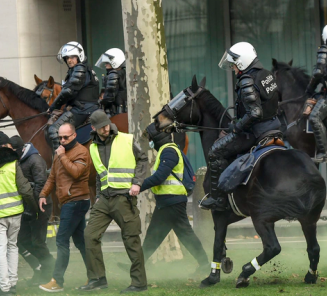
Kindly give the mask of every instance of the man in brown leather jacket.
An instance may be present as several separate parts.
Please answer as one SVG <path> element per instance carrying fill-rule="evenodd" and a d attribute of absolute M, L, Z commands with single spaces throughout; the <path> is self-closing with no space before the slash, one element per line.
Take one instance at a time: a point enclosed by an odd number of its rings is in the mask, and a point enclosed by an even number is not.
<path fill-rule="evenodd" d="M 56 237 L 57 253 L 57 258 L 52 280 L 47 284 L 38 286 L 43 290 L 49 292 L 58 292 L 63 291 L 64 276 L 69 260 L 69 241 L 71 236 L 75 245 L 79 249 L 85 263 L 85 254 L 84 231 L 86 225 L 85 216 L 90 206 L 88 181 L 91 162 L 89 151 L 83 146 L 76 141 L 76 136 L 75 127 L 69 123 L 64 123 L 59 130 L 59 140 L 61 144 L 57 150 L 54 158 L 50 175 L 45 185 L 40 194 L 40 198 L 39 203 L 41 211 L 43 211 L 43 205 L 46 204 L 46 198 L 56 186 L 56 194 L 61 205 L 60 224 L 59 230 Z"/>

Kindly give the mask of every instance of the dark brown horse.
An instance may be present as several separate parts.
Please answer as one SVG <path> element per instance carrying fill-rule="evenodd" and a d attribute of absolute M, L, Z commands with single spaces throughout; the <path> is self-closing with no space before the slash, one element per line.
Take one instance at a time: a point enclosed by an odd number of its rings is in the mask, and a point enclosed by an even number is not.
<path fill-rule="evenodd" d="M 326 187 L 324 181 L 315 165 L 307 154 L 299 150 L 292 149 L 288 150 L 275 150 L 269 153 L 259 161 L 253 171 L 250 179 L 246 186 L 241 185 L 235 189 L 231 198 L 239 211 L 228 210 L 224 212 L 212 211 L 215 233 L 213 262 L 222 262 L 224 250 L 224 243 L 228 225 L 249 216 L 252 218 L 253 224 L 263 243 L 263 252 L 251 261 L 243 266 L 242 271 L 237 280 L 236 287 L 245 287 L 249 285 L 249 277 L 263 265 L 280 253 L 281 247 L 276 236 L 274 228 L 275 222 L 281 219 L 298 220 L 300 223 L 307 242 L 307 250 L 310 263 L 310 268 L 305 277 L 305 283 L 315 283 L 318 277 L 317 269 L 319 258 L 320 250 L 316 235 L 316 225 L 324 205 L 326 196 Z M 199 87 L 194 77 L 192 86 L 186 89 L 162 110 L 156 117 L 156 125 L 159 130 L 168 130 L 180 123 L 189 124 L 196 123 L 200 127 L 207 127 L 212 129 L 206 129 L 200 132 L 201 139 L 205 157 L 208 163 L 208 151 L 218 137 L 220 121 L 222 121 L 222 127 L 227 129 L 230 119 L 225 114 L 225 109 L 221 104 L 203 85 Z M 212 268 L 209 276 L 201 282 L 201 287 L 207 287 L 220 282 L 220 269 Z M 206 175 L 204 185 L 205 193 L 209 192 L 208 174 Z"/>

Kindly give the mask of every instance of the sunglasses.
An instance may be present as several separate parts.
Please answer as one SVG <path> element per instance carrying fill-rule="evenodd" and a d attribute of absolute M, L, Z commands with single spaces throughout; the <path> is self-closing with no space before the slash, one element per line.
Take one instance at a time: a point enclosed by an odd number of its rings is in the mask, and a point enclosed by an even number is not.
<path fill-rule="evenodd" d="M 63 140 L 61 139 L 68 140 L 71 136 L 75 133 L 72 134 L 68 136 L 59 136 L 59 141 Z"/>

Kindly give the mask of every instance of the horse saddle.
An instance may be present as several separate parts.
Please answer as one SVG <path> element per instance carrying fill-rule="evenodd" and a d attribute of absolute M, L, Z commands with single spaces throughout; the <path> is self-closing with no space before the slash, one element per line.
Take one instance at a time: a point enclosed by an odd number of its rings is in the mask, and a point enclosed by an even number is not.
<path fill-rule="evenodd" d="M 280 131 L 276 131 L 275 134 L 270 131 L 268 136 L 264 137 L 262 136 L 259 141 L 258 145 L 253 147 L 250 152 L 243 155 L 235 159 L 224 171 L 220 176 L 218 184 L 218 188 L 226 192 L 226 193 L 230 193 L 235 190 L 237 186 L 242 185 L 246 185 L 251 177 L 252 172 L 259 160 L 269 153 L 274 150 L 285 150 L 287 149 L 280 138 L 282 135 Z"/>

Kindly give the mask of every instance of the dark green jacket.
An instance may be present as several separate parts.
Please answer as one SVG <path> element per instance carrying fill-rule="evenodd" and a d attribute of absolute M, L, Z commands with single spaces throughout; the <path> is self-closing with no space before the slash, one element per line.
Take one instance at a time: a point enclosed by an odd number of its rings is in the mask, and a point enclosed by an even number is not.
<path fill-rule="evenodd" d="M 91 136 L 93 137 L 93 143 L 96 143 L 98 146 L 99 154 L 102 162 L 107 169 L 108 166 L 111 150 L 113 140 L 118 133 L 116 125 L 111 123 L 110 126 L 110 134 L 108 138 L 104 142 L 100 140 L 96 132 L 91 132 Z M 148 163 L 148 158 L 145 153 L 140 150 L 142 149 L 138 146 L 134 140 L 133 147 L 133 151 L 135 158 L 136 162 L 135 175 L 132 180 L 132 184 L 141 186 L 146 176 L 147 167 Z M 96 186 L 96 194 L 99 198 L 100 193 L 106 197 L 112 197 L 121 194 L 128 194 L 129 189 L 118 189 L 109 187 L 101 192 L 100 179 L 97 173 Z"/>

